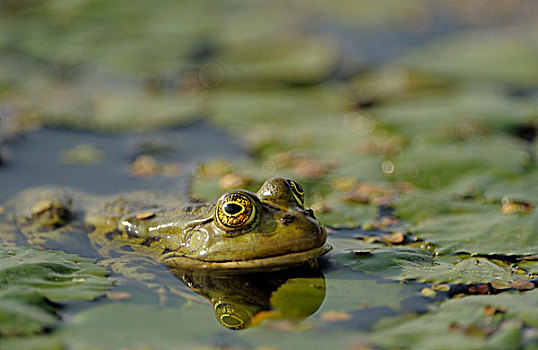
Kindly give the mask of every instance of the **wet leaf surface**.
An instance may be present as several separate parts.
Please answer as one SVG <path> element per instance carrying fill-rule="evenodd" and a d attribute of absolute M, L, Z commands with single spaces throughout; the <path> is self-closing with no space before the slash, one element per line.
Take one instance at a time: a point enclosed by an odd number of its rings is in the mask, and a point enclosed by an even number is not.
<path fill-rule="evenodd" d="M 81 258 L 75 255 L 42 251 L 28 248 L 14 248 L 0 247 L 0 296 L 2 300 L 0 330 L 1 335 L 20 335 L 37 333 L 58 323 L 59 319 L 56 313 L 57 306 L 50 302 L 61 303 L 78 300 L 91 300 L 101 296 L 111 287 L 112 282 L 104 277 L 109 271 L 105 269 L 94 265 L 92 260 Z"/>
<path fill-rule="evenodd" d="M 420 316 L 400 316 L 380 322 L 377 326 L 372 337 L 374 344 L 385 347 L 423 348 L 427 349 L 452 347 L 465 349 L 478 348 L 519 348 L 526 344 L 536 341 L 536 336 L 531 336 L 530 340 L 524 336 L 523 325 L 536 327 L 538 320 L 532 309 L 538 308 L 536 291 L 532 291 L 519 295 L 509 294 L 478 296 L 473 296 L 445 301 L 438 308 L 430 313 Z M 499 313 L 495 312 L 491 314 L 483 311 L 488 308 L 506 311 Z"/>
<path fill-rule="evenodd" d="M 470 200 L 455 200 L 446 195 L 423 192 L 401 197 L 395 202 L 397 215 L 416 223 L 413 232 L 419 237 L 434 245 L 439 253 L 453 253 L 464 252 L 474 254 L 532 255 L 537 251 L 538 233 L 538 213 L 535 209 L 532 213 L 520 213 L 512 215 L 503 215 L 500 204 L 494 204 L 481 203 Z"/>

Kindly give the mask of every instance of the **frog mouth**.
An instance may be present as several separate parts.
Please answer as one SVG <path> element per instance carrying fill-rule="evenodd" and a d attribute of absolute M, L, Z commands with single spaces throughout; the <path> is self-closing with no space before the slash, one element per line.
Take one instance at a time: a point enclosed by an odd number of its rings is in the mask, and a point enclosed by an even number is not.
<path fill-rule="evenodd" d="M 295 252 L 274 256 L 243 260 L 232 260 L 212 261 L 193 258 L 188 257 L 178 252 L 171 252 L 164 254 L 161 258 L 161 262 L 168 266 L 184 269 L 222 270 L 223 272 L 244 271 L 266 271 L 277 270 L 300 265 L 309 260 L 317 258 L 329 252 L 333 247 L 327 243 L 325 243 L 320 246 L 303 251 Z"/>

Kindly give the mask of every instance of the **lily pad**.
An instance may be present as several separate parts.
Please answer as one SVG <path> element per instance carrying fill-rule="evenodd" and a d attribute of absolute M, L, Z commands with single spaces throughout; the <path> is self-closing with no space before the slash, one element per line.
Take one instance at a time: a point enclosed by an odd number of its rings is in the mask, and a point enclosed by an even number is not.
<path fill-rule="evenodd" d="M 439 253 L 453 253 L 464 252 L 472 254 L 533 255 L 538 249 L 538 208 L 533 211 L 509 215 L 501 213 L 501 204 L 482 204 L 471 201 L 462 201 L 454 200 L 446 195 L 423 192 L 418 194 L 404 195 L 395 202 L 397 215 L 416 224 L 412 230 L 419 237 L 434 245 Z"/>
<path fill-rule="evenodd" d="M 328 77 L 335 69 L 338 61 L 334 42 L 313 37 L 293 35 L 289 35 L 284 38 L 279 36 L 270 39 L 259 38 L 232 43 L 219 52 L 215 57 L 215 61 L 221 67 L 224 83 L 257 83 L 265 85 L 283 83 L 312 83 L 320 81 Z"/>
<path fill-rule="evenodd" d="M 346 202 L 341 198 L 328 197 L 328 198 L 321 201 L 323 208 L 320 210 L 315 211 L 316 217 L 325 225 L 335 228 L 344 228 L 357 227 L 364 223 L 373 221 L 375 219 L 378 212 L 378 208 L 372 205 L 368 205 Z"/>
<path fill-rule="evenodd" d="M 524 166 L 528 161 L 528 156 L 521 144 L 514 139 L 499 136 L 486 138 L 482 137 L 476 137 L 464 142 L 429 143 L 419 144 L 410 147 L 393 159 L 394 169 L 391 177 L 398 180 L 411 182 L 422 188 L 440 189 L 468 174 L 480 171 L 488 171 L 493 172 L 498 176 L 516 175 L 522 172 Z"/>
<path fill-rule="evenodd" d="M 74 85 L 50 88 L 40 96 L 32 96 L 27 103 L 34 107 L 43 123 L 48 125 L 66 127 L 76 129 L 111 132 L 122 132 L 131 130 L 149 130 L 183 125 L 199 118 L 201 107 L 201 96 L 192 94 L 179 95 L 142 93 L 131 87 L 125 87 L 120 94 L 112 86 L 101 81 L 98 88 L 91 89 L 78 87 Z"/>
<path fill-rule="evenodd" d="M 436 40 L 435 43 L 406 57 L 402 62 L 404 66 L 456 79 L 470 81 L 476 80 L 505 83 L 518 86 L 534 86 L 538 81 L 538 68 L 536 64 L 537 41 L 536 32 L 529 26 L 512 27 L 504 30 L 488 31 L 472 31 L 462 32 L 442 40 Z"/>
<path fill-rule="evenodd" d="M 498 265 L 485 258 L 473 258 L 466 256 L 434 256 L 432 251 L 424 249 L 408 247 L 375 247 L 367 249 L 354 249 L 351 253 L 339 255 L 335 257 L 337 261 L 355 270 L 381 277 L 398 280 L 416 280 L 420 282 L 443 283 L 463 283 L 467 284 L 480 283 L 488 283 L 495 279 L 507 281 L 517 279 L 526 279 L 524 275 L 514 273 L 511 268 Z"/>
<path fill-rule="evenodd" d="M 436 260 L 432 266 L 426 266 L 415 263 L 405 262 L 402 264 L 403 268 L 403 277 L 406 279 L 414 279 L 422 282 L 445 283 L 463 283 L 467 284 L 482 283 L 488 283 L 495 279 L 502 280 L 508 280 L 524 278 L 524 276 L 512 273 L 510 268 L 502 267 L 484 258 L 467 258 L 458 263 L 446 262 L 441 258 Z"/>
<path fill-rule="evenodd" d="M 444 90 L 432 92 L 427 91 L 404 100 L 385 104 L 375 108 L 370 111 L 382 124 L 391 129 L 402 133 L 409 137 L 423 139 L 427 142 L 436 141 L 465 140 L 474 135 L 487 135 L 509 130 L 515 126 L 536 121 L 536 113 L 533 113 L 533 102 L 522 98 L 509 97 L 504 90 L 490 86 L 472 86 L 448 91 Z"/>
<path fill-rule="evenodd" d="M 433 252 L 424 249 L 403 247 L 387 247 L 373 246 L 375 247 L 364 249 L 355 249 L 349 253 L 339 255 L 335 257 L 338 262 L 353 269 L 385 278 L 398 279 L 405 279 L 406 276 L 403 273 L 403 266 L 405 263 L 410 264 L 415 264 L 419 266 L 429 266 L 433 265 Z"/>
<path fill-rule="evenodd" d="M 466 349 L 488 348 L 495 349 L 517 349 L 532 341 L 536 342 L 536 333 L 529 332 L 531 339 L 525 338 L 523 331 L 524 326 L 538 327 L 538 318 L 535 311 L 538 306 L 538 289 L 524 293 L 505 293 L 497 295 L 470 296 L 459 299 L 453 299 L 443 302 L 438 309 L 422 316 L 399 316 L 384 320 L 377 324 L 370 340 L 379 346 L 390 348 L 451 349 L 451 348 Z M 499 310 L 498 314 L 489 310 Z"/>
<path fill-rule="evenodd" d="M 0 246 L 0 299 L 2 300 L 0 314 L 0 334 L 7 335 L 15 335 L 35 333 L 54 325 L 59 321 L 55 313 L 55 308 L 49 301 L 58 303 L 77 300 L 91 300 L 105 294 L 112 284 L 105 276 L 109 271 L 93 264 L 93 260 L 58 252 L 49 252 L 26 248 L 6 247 Z"/>

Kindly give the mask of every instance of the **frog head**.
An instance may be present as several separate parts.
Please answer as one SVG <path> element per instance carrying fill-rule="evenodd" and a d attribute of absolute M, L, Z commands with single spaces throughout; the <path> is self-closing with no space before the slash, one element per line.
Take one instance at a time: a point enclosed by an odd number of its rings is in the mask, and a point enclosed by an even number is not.
<path fill-rule="evenodd" d="M 234 190 L 224 193 L 211 209 L 213 215 L 206 220 L 201 220 L 186 229 L 184 239 L 180 248 L 163 254 L 163 262 L 168 265 L 184 268 L 198 268 L 228 270 L 264 270 L 277 269 L 297 265 L 316 258 L 332 249 L 326 242 L 327 236 L 326 228 L 316 219 L 312 210 L 304 206 L 304 193 L 300 184 L 293 180 L 281 178 L 273 178 L 266 181 L 256 193 L 243 190 Z"/>

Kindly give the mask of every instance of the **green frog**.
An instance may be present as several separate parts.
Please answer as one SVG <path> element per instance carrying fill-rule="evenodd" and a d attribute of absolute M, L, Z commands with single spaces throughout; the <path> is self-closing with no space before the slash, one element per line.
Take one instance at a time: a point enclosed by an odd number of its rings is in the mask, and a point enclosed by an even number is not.
<path fill-rule="evenodd" d="M 4 205 L 0 219 L 0 241 L 6 245 L 25 245 L 48 249 L 57 249 L 81 255 L 101 258 L 100 264 L 111 267 L 113 271 L 140 280 L 153 289 L 161 288 L 151 275 L 149 265 L 163 264 L 170 267 L 192 270 L 202 269 L 216 273 L 269 271 L 282 269 L 314 261 L 332 248 L 326 243 L 327 235 L 326 229 L 315 217 L 313 211 L 304 207 L 304 192 L 300 184 L 291 179 L 273 178 L 266 181 L 256 193 L 243 190 L 234 190 L 224 193 L 215 203 L 196 200 L 185 195 L 163 192 L 131 192 L 111 197 L 89 195 L 72 189 L 45 187 L 26 190 Z"/>

